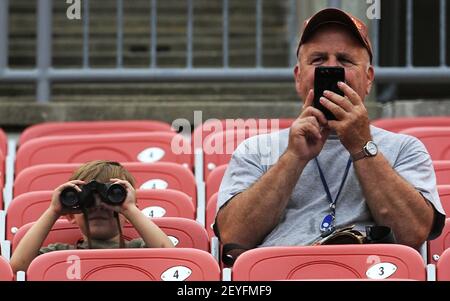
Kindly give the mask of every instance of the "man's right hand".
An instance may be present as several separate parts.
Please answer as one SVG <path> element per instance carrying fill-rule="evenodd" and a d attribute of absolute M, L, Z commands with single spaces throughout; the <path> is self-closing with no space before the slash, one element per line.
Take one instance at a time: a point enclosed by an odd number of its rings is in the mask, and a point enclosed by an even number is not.
<path fill-rule="evenodd" d="M 307 162 L 314 158 L 319 154 L 323 147 L 329 134 L 329 130 L 327 126 L 327 120 L 322 112 L 312 106 L 314 95 L 312 88 L 309 92 L 300 115 L 293 123 L 290 129 L 289 140 L 287 151 L 300 160 Z"/>

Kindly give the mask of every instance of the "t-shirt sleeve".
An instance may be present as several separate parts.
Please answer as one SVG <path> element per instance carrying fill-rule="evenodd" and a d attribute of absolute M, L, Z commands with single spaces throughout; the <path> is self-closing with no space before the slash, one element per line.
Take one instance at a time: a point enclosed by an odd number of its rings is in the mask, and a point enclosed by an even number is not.
<path fill-rule="evenodd" d="M 141 238 L 137 238 L 128 242 L 127 245 L 128 248 L 147 248 L 147 247 L 144 240 Z"/>
<path fill-rule="evenodd" d="M 428 238 L 428 240 L 434 239 L 441 234 L 445 221 L 445 212 L 442 206 L 437 189 L 436 178 L 431 158 L 425 147 L 421 141 L 413 137 L 409 137 L 398 157 L 394 165 L 395 170 L 418 191 L 432 204 L 435 212 L 435 217 L 433 226 Z"/>
<path fill-rule="evenodd" d="M 221 183 L 218 196 L 217 211 L 236 195 L 244 191 L 248 188 L 260 178 L 264 172 L 264 168 L 260 163 L 259 155 L 250 144 L 256 143 L 256 137 L 253 137 L 240 144 L 233 154 L 230 161 Z"/>
<path fill-rule="evenodd" d="M 74 249 L 74 246 L 64 243 L 52 243 L 54 244 L 49 244 L 48 246 L 40 248 L 39 253 L 39 255 L 55 251 L 63 250 L 67 250 Z"/>

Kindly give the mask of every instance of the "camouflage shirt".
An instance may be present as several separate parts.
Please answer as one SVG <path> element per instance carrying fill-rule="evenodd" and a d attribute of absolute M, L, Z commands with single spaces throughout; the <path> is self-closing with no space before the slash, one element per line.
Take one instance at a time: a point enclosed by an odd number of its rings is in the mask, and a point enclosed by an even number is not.
<path fill-rule="evenodd" d="M 39 255 L 50 252 L 55 251 L 63 250 L 84 249 L 89 249 L 87 241 L 80 240 L 76 245 L 73 245 L 65 243 L 54 243 L 40 249 L 39 251 Z M 119 248 L 119 243 L 114 241 L 107 241 L 91 240 L 92 245 L 92 249 L 114 249 Z M 146 245 L 142 238 L 138 238 L 130 241 L 125 241 L 125 248 L 146 248 Z"/>

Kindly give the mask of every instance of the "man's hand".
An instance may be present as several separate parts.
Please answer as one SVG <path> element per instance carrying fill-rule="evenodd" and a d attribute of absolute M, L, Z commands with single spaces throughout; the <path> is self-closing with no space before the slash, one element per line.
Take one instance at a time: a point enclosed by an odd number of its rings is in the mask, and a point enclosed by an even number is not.
<path fill-rule="evenodd" d="M 338 120 L 328 121 L 329 128 L 335 130 L 343 146 L 352 154 L 359 152 L 368 141 L 372 139 L 370 131 L 370 124 L 367 111 L 359 95 L 349 86 L 343 82 L 339 82 L 338 86 L 344 94 L 345 96 L 339 95 L 330 91 L 325 91 L 323 96 L 320 100 L 321 104 L 332 112 Z"/>
<path fill-rule="evenodd" d="M 312 106 L 314 95 L 313 90 L 310 90 L 307 97 L 300 116 L 294 121 L 290 129 L 289 142 L 287 151 L 295 155 L 298 159 L 306 161 L 306 162 L 316 157 L 321 151 L 329 133 L 327 126 L 327 120 L 322 112 Z"/>

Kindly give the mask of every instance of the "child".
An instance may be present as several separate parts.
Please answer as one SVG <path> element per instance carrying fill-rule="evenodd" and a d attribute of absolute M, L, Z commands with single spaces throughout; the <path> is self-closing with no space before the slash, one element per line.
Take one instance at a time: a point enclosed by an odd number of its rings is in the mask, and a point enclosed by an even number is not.
<path fill-rule="evenodd" d="M 129 248 L 153 247 L 160 248 L 175 247 L 166 234 L 137 208 L 134 185 L 134 177 L 117 162 L 103 161 L 93 161 L 85 164 L 76 170 L 69 181 L 55 189 L 49 207 L 26 234 L 13 253 L 10 263 L 14 272 L 26 270 L 33 259 L 39 255 L 51 251 L 73 249 L 85 249 L 90 247 L 95 249 L 118 248 L 122 246 Z M 102 183 L 110 182 L 122 185 L 126 190 L 127 194 L 125 199 L 121 205 L 113 206 L 102 201 L 98 193 L 95 193 L 95 204 L 83 210 L 88 214 L 83 214 L 81 209 L 69 209 L 61 205 L 60 195 L 63 190 L 71 187 L 80 192 L 82 186 L 93 180 Z M 43 242 L 57 219 L 63 214 L 69 222 L 78 225 L 83 235 L 83 239 L 76 246 L 62 243 L 51 244 L 47 247 L 41 248 Z M 121 233 L 125 218 L 131 223 L 142 237 L 128 242 L 124 242 Z M 119 212 L 120 227 L 116 217 Z"/>

